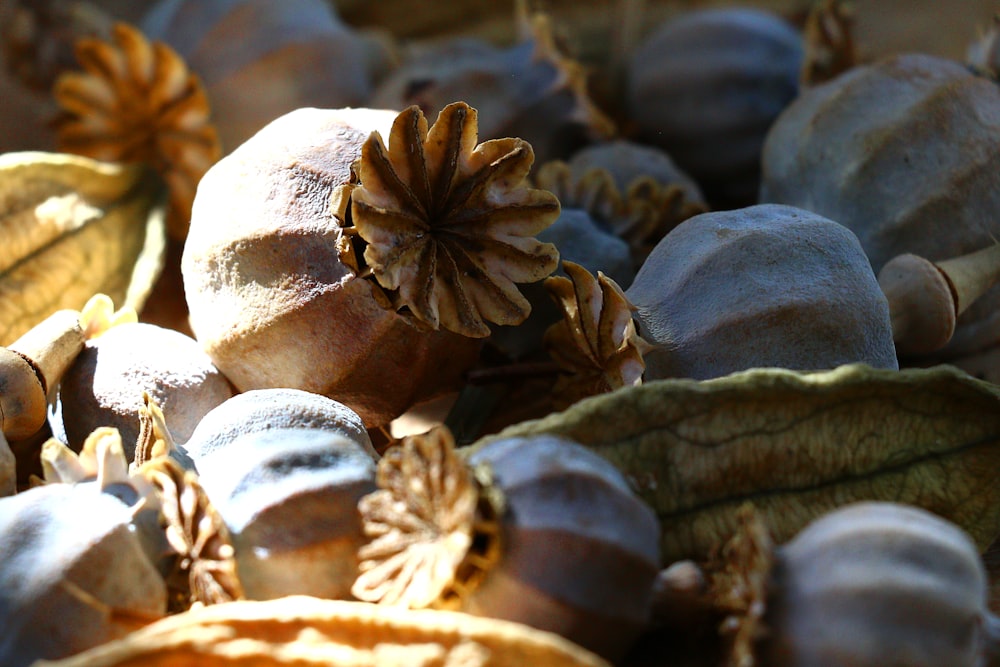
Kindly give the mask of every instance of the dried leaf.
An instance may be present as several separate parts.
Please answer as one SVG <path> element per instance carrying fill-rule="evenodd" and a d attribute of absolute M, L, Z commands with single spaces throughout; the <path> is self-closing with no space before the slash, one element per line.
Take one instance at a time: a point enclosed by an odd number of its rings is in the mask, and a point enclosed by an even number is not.
<path fill-rule="evenodd" d="M 476 617 L 458 612 L 389 608 L 367 603 L 292 596 L 269 601 L 243 601 L 201 608 L 163 619 L 126 637 L 60 661 L 39 661 L 37 667 L 164 667 L 182 664 L 196 664 L 202 667 L 249 664 L 261 667 L 338 665 L 356 667 L 519 667 L 527 664 L 549 667 L 609 667 L 604 660 L 556 635 L 508 621 Z"/>
<path fill-rule="evenodd" d="M 616 464 L 657 513 L 662 527 L 662 555 L 664 564 L 687 558 L 702 559 L 737 530 L 737 509 L 748 500 L 757 507 L 777 542 L 786 541 L 809 521 L 834 508 L 858 500 L 887 500 L 916 505 L 948 519 L 966 530 L 983 550 L 1000 534 L 1000 489 L 994 481 L 1000 464 L 1000 389 L 949 366 L 901 371 L 877 370 L 861 365 L 849 365 L 827 372 L 801 373 L 779 369 L 756 369 L 708 381 L 661 380 L 587 399 L 558 414 L 512 427 L 487 439 L 543 433 L 560 434 L 592 448 Z"/>
<path fill-rule="evenodd" d="M 28 152 L 0 155 L 0 235 L 3 239 L 3 251 L 0 255 L 0 344 L 8 345 L 48 315 L 60 309 L 80 310 L 95 293 L 105 293 L 116 303 L 139 310 L 160 270 L 165 242 L 164 224 L 158 182 L 149 172 L 137 167 L 124 167 L 68 155 Z"/>

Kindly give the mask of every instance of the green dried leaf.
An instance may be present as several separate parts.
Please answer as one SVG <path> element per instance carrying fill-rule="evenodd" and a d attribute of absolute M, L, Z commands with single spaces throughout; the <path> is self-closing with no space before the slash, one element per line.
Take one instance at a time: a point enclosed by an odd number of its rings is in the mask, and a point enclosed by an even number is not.
<path fill-rule="evenodd" d="M 64 308 L 80 310 L 95 293 L 108 294 L 115 304 L 140 309 L 160 270 L 165 242 L 161 186 L 154 176 L 143 168 L 108 164 L 77 156 L 37 152 L 0 154 L 0 238 L 4 239 L 0 258 L 0 344 L 7 345 L 51 313 Z"/>
<path fill-rule="evenodd" d="M 947 366 L 902 371 L 880 370 L 851 364 L 829 372 L 801 373 L 778 369 L 756 369 L 709 381 L 661 380 L 587 399 L 559 414 L 513 426 L 487 439 L 543 433 L 562 434 L 597 451 L 620 467 L 638 493 L 657 511 L 662 527 L 662 556 L 664 564 L 687 558 L 701 559 L 736 530 L 738 507 L 750 500 L 760 511 L 778 543 L 787 540 L 812 519 L 836 507 L 858 500 L 896 501 L 922 507 L 960 525 L 984 550 L 1000 533 L 1000 486 L 995 482 L 1000 465 L 1000 388 Z"/>

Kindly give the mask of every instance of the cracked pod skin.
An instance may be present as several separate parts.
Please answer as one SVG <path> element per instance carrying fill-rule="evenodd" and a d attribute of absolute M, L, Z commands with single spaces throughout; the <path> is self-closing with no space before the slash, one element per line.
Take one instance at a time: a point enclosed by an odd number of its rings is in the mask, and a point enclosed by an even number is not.
<path fill-rule="evenodd" d="M 887 303 L 857 238 L 846 227 L 808 211 L 780 205 L 760 205 L 732 211 L 714 212 L 692 217 L 667 234 L 653 250 L 625 295 L 636 308 L 635 318 L 639 334 L 655 347 L 644 355 L 647 379 L 678 377 L 708 379 L 755 367 L 779 367 L 800 370 L 821 370 L 859 361 L 877 368 L 898 369 Z"/>
<path fill-rule="evenodd" d="M 429 330 L 375 302 L 371 285 L 341 260 L 340 248 L 348 242 L 330 204 L 335 190 L 350 180 L 350 166 L 360 155 L 362 144 L 373 130 L 386 137 L 397 112 L 366 109 L 319 110 L 306 108 L 281 116 L 211 168 L 200 183 L 193 207 L 191 227 L 182 258 L 182 272 L 193 332 L 216 364 L 240 391 L 278 387 L 294 388 L 329 396 L 356 411 L 369 428 L 387 423 L 416 402 L 460 385 L 462 373 L 477 360 L 481 342 L 448 332 Z"/>
<path fill-rule="evenodd" d="M 877 274 L 891 257 L 909 252 L 936 262 L 991 246 L 1000 235 L 1000 150 L 1000 89 L 995 82 L 975 74 L 958 62 L 910 53 L 851 70 L 829 82 L 804 92 L 779 118 L 770 131 L 764 149 L 761 200 L 799 206 L 836 220 L 855 231 Z M 934 358 L 952 363 L 1000 343 L 1000 289 L 997 285 L 958 318 L 954 337 Z M 995 361 L 986 379 L 1000 381 L 1000 367 Z"/>

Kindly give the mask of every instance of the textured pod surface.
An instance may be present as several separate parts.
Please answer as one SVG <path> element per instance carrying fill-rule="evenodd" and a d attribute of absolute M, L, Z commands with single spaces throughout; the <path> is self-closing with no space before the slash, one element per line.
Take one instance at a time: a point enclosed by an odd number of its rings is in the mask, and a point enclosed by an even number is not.
<path fill-rule="evenodd" d="M 830 513 L 810 524 L 778 551 L 765 622 L 770 631 L 762 649 L 763 663 L 789 666 L 872 667 L 895 664 L 917 667 L 973 667 L 980 664 L 982 622 L 986 611 L 986 574 L 975 546 L 967 534 L 953 524 L 920 509 L 888 503 L 860 503 Z"/>
<path fill-rule="evenodd" d="M 736 508 L 752 499 L 778 543 L 787 540 L 814 518 L 841 505 L 860 500 L 888 500 L 916 505 L 954 522 L 971 535 L 980 549 L 985 549 L 1000 533 L 1000 507 L 992 473 L 1000 459 L 1000 390 L 951 367 L 894 371 L 851 365 L 828 372 L 800 373 L 776 369 L 756 369 L 709 381 L 669 380 L 650 382 L 581 401 L 565 411 L 505 429 L 499 435 L 481 440 L 478 447 L 491 439 L 546 434 L 562 436 L 583 444 L 613 462 L 641 497 L 655 509 L 661 525 L 661 548 L 664 565 L 687 558 L 701 559 L 736 530 Z"/>
<path fill-rule="evenodd" d="M 184 446 L 186 453 L 195 461 L 227 447 L 236 439 L 257 432 L 280 428 L 313 429 L 336 433 L 354 441 L 374 458 L 376 454 L 371 445 L 369 436 L 359 416 L 343 404 L 321 395 L 295 389 L 275 388 L 248 391 L 234 396 L 214 408 L 203 417 Z"/>
<path fill-rule="evenodd" d="M 678 165 L 697 180 L 710 199 L 742 205 L 755 202 L 759 179 L 759 160 L 764 138 L 772 122 L 797 93 L 802 54 L 801 36 L 777 15 L 755 9 L 731 8 L 691 11 L 664 24 L 634 50 L 627 72 L 627 106 L 630 117 L 637 123 L 641 139 L 665 149 Z"/>
<path fill-rule="evenodd" d="M 64 308 L 79 310 L 96 293 L 108 294 L 114 303 L 140 309 L 158 274 L 165 244 L 163 209 L 157 205 L 157 187 L 140 168 L 108 164 L 81 157 L 59 154 L 25 152 L 0 156 L 0 234 L 4 238 L 0 262 L 0 345 L 8 345 L 50 314 Z"/>
<path fill-rule="evenodd" d="M 450 372 L 438 371 L 438 367 L 456 368 L 462 358 L 476 359 L 480 344 L 450 333 L 424 331 L 374 300 L 370 283 L 359 278 L 341 259 L 342 246 L 348 242 L 329 202 L 336 189 L 351 180 L 351 164 L 360 156 L 362 144 L 375 129 L 387 137 L 396 112 L 365 109 L 330 110 L 300 109 L 277 119 L 210 169 L 200 184 L 181 267 L 195 337 L 240 391 L 287 386 L 330 396 L 354 409 L 368 425 L 383 424 L 402 413 L 418 395 L 433 394 L 436 388 L 456 383 L 461 369 Z"/>
<path fill-rule="evenodd" d="M 361 105 L 369 96 L 371 87 L 361 40 L 336 17 L 329 3 L 318 0 L 287 0 L 277 3 L 266 0 L 162 0 L 155 4 L 143 20 L 143 29 L 150 37 L 171 44 L 205 83 L 224 148 L 232 150 L 273 119 L 301 107 L 335 108 Z"/>
<path fill-rule="evenodd" d="M 0 628 L 0 662 L 11 667 L 27 666 L 40 658 L 60 658 L 109 641 L 166 614 L 166 586 L 144 552 L 137 533 L 129 527 L 133 511 L 113 496 L 101 493 L 94 484 L 76 485 L 56 484 L 37 488 L 0 500 Z"/>
<path fill-rule="evenodd" d="M 346 597 L 357 574 L 356 551 L 364 539 L 357 504 L 360 498 L 375 489 L 373 457 L 357 442 L 335 432 L 302 428 L 279 428 L 247 434 L 197 460 L 201 483 L 228 527 L 232 537 L 241 584 L 248 599 L 270 599 L 296 593 L 333 598 Z"/>
<path fill-rule="evenodd" d="M 678 377 L 705 379 L 755 367 L 779 367 L 802 370 L 828 369 L 857 361 L 881 368 L 897 369 L 887 302 L 857 238 L 846 227 L 807 211 L 788 206 L 760 205 L 743 209 L 702 214 L 683 222 L 657 244 L 625 294 L 635 307 L 639 334 L 656 347 L 644 355 L 647 379 Z"/>
<path fill-rule="evenodd" d="M 658 528 L 654 512 L 633 493 L 620 473 L 607 460 L 564 438 L 543 437 L 513 438 L 489 443 L 469 458 L 470 465 L 488 463 L 507 506 L 503 529 L 503 557 L 464 603 L 463 609 L 485 616 L 514 620 L 562 635 L 610 659 L 620 659 L 647 621 L 653 581 L 659 569 Z"/>
<path fill-rule="evenodd" d="M 300 595 L 267 602 L 239 602 L 212 606 L 171 617 L 121 640 L 61 662 L 42 663 L 54 667 L 165 667 L 191 663 L 206 667 L 251 664 L 261 667 L 340 665 L 355 667 L 431 667 L 435 665 L 459 665 L 471 667 L 519 667 L 523 665 L 543 665 L 547 667 L 608 667 L 608 663 L 556 635 L 517 624 L 453 612 L 388 608 L 367 603 L 321 600 Z"/>
<path fill-rule="evenodd" d="M 140 426 L 138 414 L 144 403 L 144 391 L 162 408 L 171 435 L 181 444 L 188 439 L 203 416 L 234 395 L 233 387 L 193 339 L 176 331 L 144 323 L 116 325 L 100 336 L 89 341 L 61 381 L 58 401 L 50 418 L 53 433 L 72 448 L 79 450 L 87 436 L 98 426 L 114 426 L 121 433 L 128 460 L 132 460 Z"/>
<path fill-rule="evenodd" d="M 804 92 L 774 124 L 764 149 L 761 200 L 796 205 L 836 220 L 856 232 L 877 273 L 890 258 L 908 252 L 937 262 L 987 247 L 1000 235 L 1000 153 L 995 148 L 1000 132 L 1000 90 L 992 80 L 974 75 L 960 63 L 924 55 L 902 55 L 852 70 L 830 82 Z M 1000 288 L 995 287 L 959 318 L 954 337 L 940 355 L 950 359 L 991 346 L 1000 338 Z"/>

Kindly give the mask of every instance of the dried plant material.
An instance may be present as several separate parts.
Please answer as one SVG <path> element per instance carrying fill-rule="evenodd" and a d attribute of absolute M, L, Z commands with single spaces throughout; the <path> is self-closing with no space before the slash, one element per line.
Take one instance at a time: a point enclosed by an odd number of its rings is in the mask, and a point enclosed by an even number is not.
<path fill-rule="evenodd" d="M 0 155 L 0 234 L 5 242 L 0 258 L 0 344 L 8 345 L 52 313 L 61 309 L 79 310 L 96 293 L 105 293 L 115 302 L 134 309 L 141 307 L 159 271 L 164 249 L 163 215 L 157 204 L 156 187 L 141 168 L 106 164 L 82 157 L 34 152 Z"/>
<path fill-rule="evenodd" d="M 684 185 L 679 183 L 661 184 L 651 177 L 640 177 L 631 181 L 624 192 L 619 188 L 610 172 L 603 168 L 589 168 L 578 174 L 565 162 L 557 160 L 542 165 L 534 179 L 538 186 L 555 194 L 563 208 L 578 208 L 586 211 L 596 220 L 608 225 L 614 234 L 627 242 L 638 264 L 662 237 L 684 220 L 708 210 L 703 202 L 690 197 Z"/>
<path fill-rule="evenodd" d="M 848 365 L 831 371 L 804 373 L 778 369 L 755 369 L 708 381 L 661 380 L 587 399 L 547 418 L 514 426 L 489 439 L 547 433 L 568 437 L 600 453 L 621 469 L 640 496 L 656 510 L 661 524 L 661 555 L 664 563 L 704 558 L 737 529 L 737 509 L 751 496 L 777 543 L 785 542 L 814 517 L 855 500 L 889 500 L 915 505 L 960 525 L 983 550 L 1000 534 L 1000 501 L 992 473 L 1000 463 L 1000 389 L 949 366 L 899 371 L 873 369 L 863 365 Z"/>
<path fill-rule="evenodd" d="M 90 298 L 84 305 L 80 314 L 80 323 L 86 339 L 91 339 L 103 334 L 112 327 L 121 324 L 138 322 L 138 316 L 134 308 L 127 305 L 115 311 L 113 300 L 108 295 L 99 293 Z"/>
<path fill-rule="evenodd" d="M 966 61 L 971 68 L 978 73 L 994 79 L 1000 78 L 1000 14 L 996 14 L 989 29 L 982 34 L 979 39 L 969 46 Z"/>
<path fill-rule="evenodd" d="M 155 459 L 166 457 L 172 452 L 176 450 L 176 445 L 168 429 L 164 415 L 154 398 L 147 392 L 143 392 L 143 404 L 138 411 L 138 416 L 140 425 L 134 453 L 134 459 L 130 466 L 130 470 L 136 470 L 144 464 Z"/>
<path fill-rule="evenodd" d="M 853 34 L 854 11 L 852 5 L 844 0 L 823 0 L 813 6 L 806 20 L 803 41 L 805 50 L 800 78 L 802 85 L 815 85 L 829 80 L 858 64 L 858 56 Z"/>
<path fill-rule="evenodd" d="M 545 346 L 560 369 L 560 374 L 552 390 L 558 398 L 557 407 L 565 407 L 583 398 L 641 383 L 644 366 L 642 356 L 645 342 L 638 336 L 632 316 L 632 308 L 620 287 L 610 278 L 599 272 L 596 278 L 580 265 L 564 260 L 562 265 L 569 278 L 554 276 L 546 279 L 545 285 L 563 312 L 563 319 L 547 330 L 544 339 Z"/>
<path fill-rule="evenodd" d="M 609 663 L 557 635 L 512 622 L 476 617 L 459 612 L 389 608 L 359 602 L 291 596 L 271 601 L 243 601 L 197 609 L 163 619 L 119 641 L 113 642 L 61 661 L 38 663 L 40 667 L 166 667 L 181 664 L 197 664 L 203 667 L 222 667 L 239 663 L 267 667 L 296 666 L 405 667 L 517 667 L 535 665 L 550 667 L 609 667 Z"/>
<path fill-rule="evenodd" d="M 206 170 L 221 157 L 221 148 L 215 128 L 209 121 L 210 112 L 207 97 L 199 80 L 171 48 L 160 42 L 150 43 L 136 28 L 118 22 L 112 29 L 113 40 L 81 39 L 77 44 L 77 57 L 85 71 L 65 73 L 56 82 L 54 94 L 64 113 L 57 123 L 59 150 L 111 162 L 148 164 L 161 175 L 169 187 L 170 197 L 167 224 L 171 237 L 182 240 L 186 237 L 196 185 Z"/>
<path fill-rule="evenodd" d="M 51 438 L 42 446 L 41 458 L 45 483 L 74 483 L 96 479 L 102 489 L 112 484 L 121 483 L 129 483 L 128 467 L 120 435 L 116 428 L 102 427 L 95 430 L 87 437 L 79 454 L 75 453 L 55 438 Z"/>
<path fill-rule="evenodd" d="M 435 329 L 440 327 L 471 337 L 485 337 L 491 332 L 485 321 L 510 325 L 524 321 L 531 307 L 514 283 L 539 281 L 555 270 L 559 254 L 553 245 L 540 243 L 532 237 L 552 223 L 559 213 L 559 203 L 550 193 L 523 186 L 533 160 L 532 148 L 524 141 L 512 138 L 487 141 L 477 146 L 477 112 L 462 102 L 446 106 L 430 129 L 421 110 L 414 106 L 402 112 L 394 122 L 387 149 L 379 133 L 373 133 L 363 146 L 361 160 L 354 166 L 362 183 L 351 191 L 351 212 L 356 235 L 365 242 L 363 257 L 393 309 L 408 309 L 417 319 Z"/>
<path fill-rule="evenodd" d="M 767 528 L 752 505 L 746 504 L 737 511 L 738 530 L 723 546 L 709 566 L 712 601 L 716 611 L 725 615 L 719 630 L 727 645 L 725 667 L 755 667 L 757 663 L 753 645 L 767 634 L 764 622 L 770 577 L 775 560 L 774 546 Z"/>
<path fill-rule="evenodd" d="M 185 610 L 195 603 L 209 605 L 232 601 L 244 597 L 236 570 L 233 548 L 224 522 L 212 505 L 194 472 L 184 470 L 174 461 L 164 456 L 144 464 L 136 473 L 152 485 L 158 497 L 160 513 L 167 542 L 177 555 L 173 571 L 166 579 L 170 595 L 169 603 L 173 611 Z"/>
<path fill-rule="evenodd" d="M 359 504 L 366 535 L 372 540 L 359 550 L 360 572 L 351 593 L 360 600 L 410 608 L 457 607 L 463 595 L 476 586 L 486 572 L 499 557 L 499 501 L 495 489 L 483 494 L 477 476 L 456 453 L 453 437 L 446 427 L 437 427 L 426 434 L 406 437 L 401 444 L 388 449 L 376 468 L 379 490 L 364 497 Z"/>

